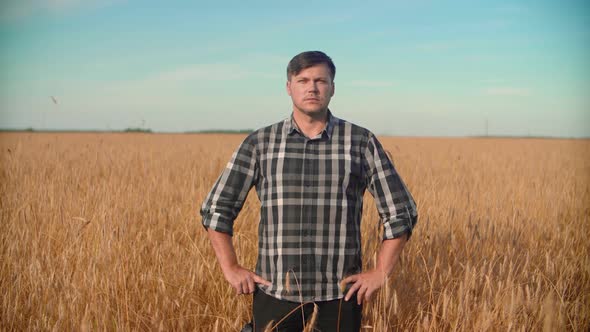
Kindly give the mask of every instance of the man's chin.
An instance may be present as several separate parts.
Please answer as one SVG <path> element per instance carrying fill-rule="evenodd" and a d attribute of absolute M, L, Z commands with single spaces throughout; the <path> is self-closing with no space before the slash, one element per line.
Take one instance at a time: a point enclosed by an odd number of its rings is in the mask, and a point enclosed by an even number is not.
<path fill-rule="evenodd" d="M 324 114 L 327 112 L 327 108 L 307 108 L 303 109 L 300 109 L 303 113 L 311 116 L 316 115 Z"/>

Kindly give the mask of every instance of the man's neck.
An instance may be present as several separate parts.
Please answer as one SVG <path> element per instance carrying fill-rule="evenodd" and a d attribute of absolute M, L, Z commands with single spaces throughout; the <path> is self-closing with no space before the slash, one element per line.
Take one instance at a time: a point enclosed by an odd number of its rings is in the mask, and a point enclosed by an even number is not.
<path fill-rule="evenodd" d="M 326 126 L 328 119 L 328 109 L 314 114 L 308 114 L 301 111 L 297 109 L 293 109 L 293 118 L 299 128 L 304 135 L 309 138 L 313 138 L 323 131 Z"/>

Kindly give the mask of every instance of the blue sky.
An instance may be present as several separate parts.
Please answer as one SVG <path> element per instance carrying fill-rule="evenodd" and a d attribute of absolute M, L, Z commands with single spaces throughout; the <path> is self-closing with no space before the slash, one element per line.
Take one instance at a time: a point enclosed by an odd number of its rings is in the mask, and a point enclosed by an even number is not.
<path fill-rule="evenodd" d="M 119 129 L 142 126 L 157 131 L 258 128 L 278 121 L 290 115 L 291 104 L 285 89 L 287 63 L 297 53 L 307 50 L 322 50 L 332 57 L 337 67 L 336 92 L 330 106 L 334 114 L 384 135 L 441 136 L 483 135 L 487 127 L 490 135 L 590 136 L 590 5 L 583 1 L 357 1 L 290 2 L 266 1 L 219 1 L 215 5 L 191 1 L 39 0 L 7 0 L 0 4 L 0 128 L 96 129 Z"/>

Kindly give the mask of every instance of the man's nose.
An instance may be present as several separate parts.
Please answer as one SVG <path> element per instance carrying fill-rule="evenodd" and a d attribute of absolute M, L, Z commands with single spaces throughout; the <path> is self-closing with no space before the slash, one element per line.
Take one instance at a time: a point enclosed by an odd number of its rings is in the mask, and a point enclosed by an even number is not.
<path fill-rule="evenodd" d="M 316 82 L 311 82 L 309 87 L 308 88 L 309 91 L 312 92 L 316 92 L 318 91 L 318 87 Z"/>

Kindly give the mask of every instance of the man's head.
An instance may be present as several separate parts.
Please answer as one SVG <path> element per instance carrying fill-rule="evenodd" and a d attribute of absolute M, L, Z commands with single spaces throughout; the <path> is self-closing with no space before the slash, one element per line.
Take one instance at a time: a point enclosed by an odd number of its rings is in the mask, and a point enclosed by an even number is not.
<path fill-rule="evenodd" d="M 331 98 L 334 94 L 335 89 L 334 87 L 335 67 L 331 59 L 324 52 L 315 51 L 301 53 L 294 57 L 289 63 L 287 69 L 287 91 L 293 102 L 294 111 L 298 111 L 310 116 L 317 116 L 326 113 Z"/>
<path fill-rule="evenodd" d="M 336 69 L 334 64 L 331 58 L 324 53 L 320 51 L 307 51 L 299 54 L 292 58 L 287 67 L 287 76 L 288 80 L 291 80 L 291 76 L 299 74 L 303 70 L 314 66 L 323 64 L 327 66 L 331 73 L 331 80 L 333 81 L 336 73 Z"/>

